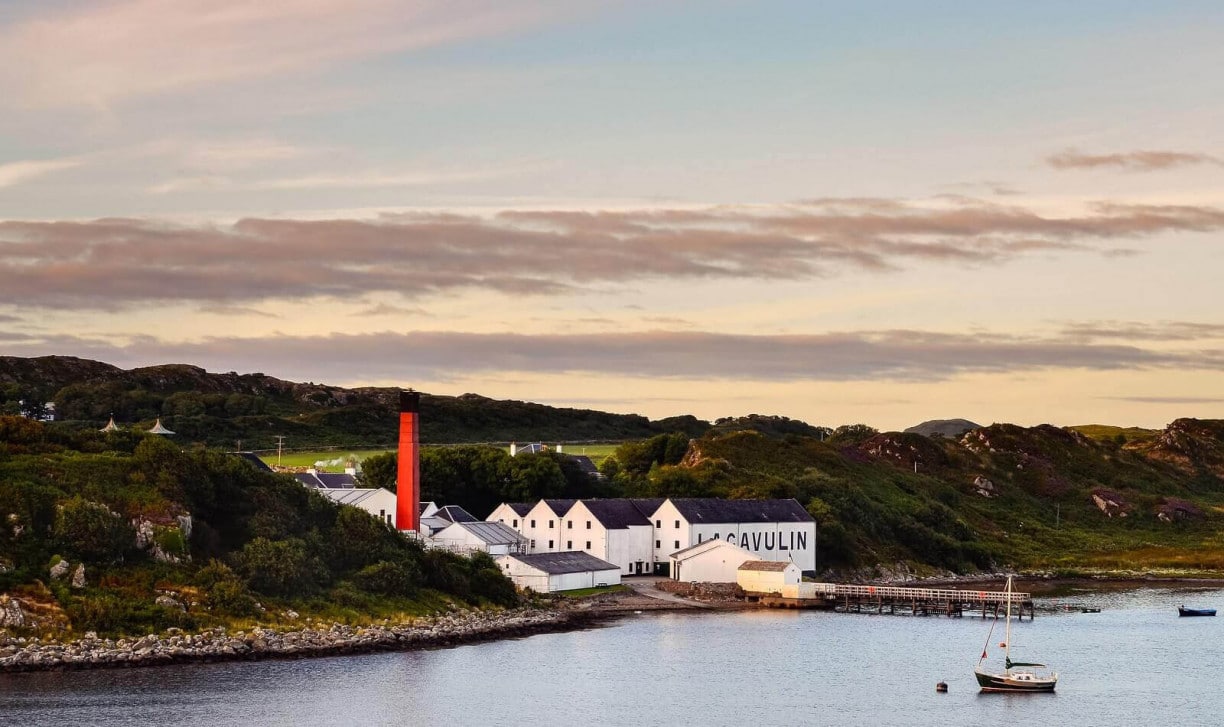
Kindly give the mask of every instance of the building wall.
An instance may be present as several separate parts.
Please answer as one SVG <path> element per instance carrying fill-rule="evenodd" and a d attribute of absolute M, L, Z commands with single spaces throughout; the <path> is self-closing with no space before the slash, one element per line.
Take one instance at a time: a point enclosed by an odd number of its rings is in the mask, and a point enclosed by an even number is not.
<path fill-rule="evenodd" d="M 565 549 L 561 541 L 559 524 L 560 518 L 545 501 L 541 500 L 534 506 L 524 518 L 525 524 L 522 534 L 529 539 L 528 552 L 533 553 L 559 552 Z M 548 541 L 552 541 L 551 547 Z"/>
<path fill-rule="evenodd" d="M 789 561 L 794 563 L 803 571 L 815 571 L 816 524 L 812 522 L 787 523 L 737 523 L 692 525 L 692 533 L 697 539 L 694 543 L 712 539 L 720 539 L 734 544 L 755 554 L 757 559 L 775 561 Z"/>
<path fill-rule="evenodd" d="M 457 524 L 453 524 L 428 539 L 434 546 L 457 552 L 467 552 L 482 551 L 494 556 L 505 555 L 511 552 L 512 546 L 508 544 L 489 544 L 477 537 L 467 529 Z"/>
<path fill-rule="evenodd" d="M 375 493 L 352 506 L 365 511 L 394 528 L 396 524 L 396 495 L 390 491 L 380 488 Z M 354 493 L 350 488 L 338 491 L 344 493 Z M 330 497 L 325 490 L 320 490 L 321 494 Z M 337 500 L 332 500 L 338 504 L 350 504 Z"/>
<path fill-rule="evenodd" d="M 739 565 L 749 560 L 760 560 L 756 555 L 723 541 L 718 541 L 720 545 L 711 546 L 708 550 L 696 553 L 685 559 L 671 559 L 671 577 L 676 580 L 691 582 L 736 583 Z"/>
<path fill-rule="evenodd" d="M 604 559 L 619 566 L 622 573 L 628 575 L 653 573 L 653 547 L 650 539 L 653 528 L 645 525 L 624 528 L 607 530 L 608 555 Z"/>
<path fill-rule="evenodd" d="M 655 563 L 664 564 L 670 563 L 670 554 L 697 544 L 692 527 L 680 514 L 674 504 L 667 499 L 650 518 L 654 527 L 653 559 Z"/>
<path fill-rule="evenodd" d="M 496 508 L 485 520 L 489 522 L 501 522 L 512 529 L 521 534 L 525 535 L 523 517 L 518 514 L 514 509 L 503 503 Z"/>
<path fill-rule="evenodd" d="M 785 586 L 798 584 L 801 579 L 800 569 L 793 564 L 789 564 L 785 571 L 766 571 L 742 570 L 737 572 L 737 582 L 746 592 L 769 593 L 782 593 Z"/>
<path fill-rule="evenodd" d="M 620 572 L 614 569 L 550 575 L 536 568 L 530 566 L 512 557 L 505 556 L 495 559 L 499 566 L 518 588 L 528 588 L 541 593 L 594 587 L 600 584 L 616 585 L 621 582 Z"/>

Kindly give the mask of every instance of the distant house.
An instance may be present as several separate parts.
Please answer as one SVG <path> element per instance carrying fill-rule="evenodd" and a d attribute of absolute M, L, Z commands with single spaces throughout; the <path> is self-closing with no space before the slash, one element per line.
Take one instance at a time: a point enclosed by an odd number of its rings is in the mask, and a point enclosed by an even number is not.
<path fill-rule="evenodd" d="M 756 555 L 729 542 L 720 540 L 707 540 L 671 554 L 670 559 L 670 572 L 672 580 L 694 582 L 727 583 L 738 583 L 738 569 L 743 563 L 758 559 Z"/>
<path fill-rule="evenodd" d="M 325 473 L 312 468 L 303 473 L 294 473 L 293 477 L 304 485 L 313 489 L 349 489 L 358 488 L 360 484 L 354 469 L 350 468 L 343 473 Z"/>
<path fill-rule="evenodd" d="M 496 522 L 468 521 L 460 521 L 452 524 L 429 537 L 429 544 L 433 547 L 440 547 L 454 552 L 467 553 L 478 551 L 486 552 L 494 556 L 526 553 L 527 539 L 504 524 Z"/>
<path fill-rule="evenodd" d="M 737 570 L 737 582 L 745 592 L 766 594 L 771 593 L 782 594 L 785 586 L 793 586 L 801 583 L 801 574 L 799 568 L 794 563 L 775 561 L 752 560 L 742 563 Z"/>
<path fill-rule="evenodd" d="M 506 555 L 495 559 L 505 574 L 520 588 L 530 588 L 535 591 L 545 593 L 620 584 L 620 568 L 616 565 L 582 552 L 563 552 L 526 555 Z"/>

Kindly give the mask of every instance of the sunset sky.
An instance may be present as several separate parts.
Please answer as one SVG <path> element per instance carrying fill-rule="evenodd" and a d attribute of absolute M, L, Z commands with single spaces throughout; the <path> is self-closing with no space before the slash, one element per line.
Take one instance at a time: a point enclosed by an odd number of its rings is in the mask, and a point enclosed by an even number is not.
<path fill-rule="evenodd" d="M 89 2 L 11 0 L 0 4 L 0 355 L 74 355 L 128 367 L 173 362 L 341 385 L 411 386 L 434 394 L 475 394 L 652 416 L 778 414 L 828 426 L 859 422 L 889 430 L 950 416 L 988 422 L 1162 426 L 1180 416 L 1224 419 L 1224 3 L 1214 2 L 821 2 L 414 0 L 128 0 Z"/>

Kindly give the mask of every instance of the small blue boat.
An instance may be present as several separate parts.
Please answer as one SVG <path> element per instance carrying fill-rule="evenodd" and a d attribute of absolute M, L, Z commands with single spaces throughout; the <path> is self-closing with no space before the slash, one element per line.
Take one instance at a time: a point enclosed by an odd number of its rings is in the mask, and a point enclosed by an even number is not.
<path fill-rule="evenodd" d="M 1216 614 L 1216 609 L 1201 609 L 1187 608 L 1184 606 L 1179 606 L 1178 609 L 1179 617 L 1209 616 L 1213 618 Z"/>

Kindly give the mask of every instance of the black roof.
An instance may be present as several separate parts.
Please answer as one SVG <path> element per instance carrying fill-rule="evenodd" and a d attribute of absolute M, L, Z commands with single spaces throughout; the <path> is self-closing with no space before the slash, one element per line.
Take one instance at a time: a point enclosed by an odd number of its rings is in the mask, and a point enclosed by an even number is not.
<path fill-rule="evenodd" d="M 571 459 L 575 462 L 580 470 L 586 474 L 591 475 L 599 474 L 599 470 L 594 464 L 590 457 L 585 455 L 569 455 Z"/>
<path fill-rule="evenodd" d="M 569 511 L 579 500 L 573 499 L 545 499 L 544 502 L 559 516 L 565 516 Z"/>
<path fill-rule="evenodd" d="M 436 516 L 454 523 L 462 522 L 466 523 L 481 522 L 461 507 L 456 505 L 448 505 L 439 509 Z"/>
<path fill-rule="evenodd" d="M 649 520 L 667 499 L 663 498 L 631 498 L 629 501 Z"/>
<path fill-rule="evenodd" d="M 650 521 L 632 500 L 626 499 L 588 499 L 581 502 L 605 528 L 614 529 L 620 529 L 638 525 L 650 525 Z"/>
<path fill-rule="evenodd" d="M 691 523 L 776 522 L 811 522 L 815 519 L 794 499 L 754 500 L 730 500 L 714 498 L 671 498 L 671 502 L 677 507 L 683 517 Z"/>
<path fill-rule="evenodd" d="M 542 553 L 526 555 L 511 555 L 507 556 L 518 560 L 530 566 L 550 574 L 560 574 L 604 570 L 619 570 L 619 566 L 608 562 L 581 551 L 568 551 L 553 553 Z"/>
<path fill-rule="evenodd" d="M 232 453 L 251 463 L 258 468 L 265 471 L 273 471 L 262 459 L 252 452 L 243 452 L 236 452 Z"/>
<path fill-rule="evenodd" d="M 307 473 L 293 473 L 292 476 L 302 484 L 309 488 L 316 489 L 321 488 L 321 482 L 313 474 Z"/>
<path fill-rule="evenodd" d="M 332 489 L 345 489 L 357 487 L 358 483 L 357 479 L 352 475 L 345 473 L 320 473 L 315 476 L 322 482 L 324 487 Z"/>
<path fill-rule="evenodd" d="M 534 505 L 531 503 L 504 503 L 508 506 L 521 517 L 527 515 Z"/>

